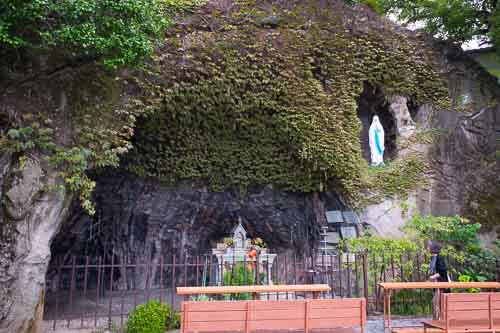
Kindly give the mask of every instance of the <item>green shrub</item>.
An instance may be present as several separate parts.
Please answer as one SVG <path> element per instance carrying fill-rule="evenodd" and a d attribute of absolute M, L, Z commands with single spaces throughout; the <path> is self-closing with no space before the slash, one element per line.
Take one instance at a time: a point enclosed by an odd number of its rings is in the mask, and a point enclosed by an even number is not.
<path fill-rule="evenodd" d="M 255 284 L 255 279 L 254 274 L 249 268 L 242 264 L 236 264 L 232 270 L 224 272 L 224 285 L 232 286 L 253 285 Z M 225 299 L 240 300 L 247 300 L 251 299 L 251 295 L 248 293 L 240 293 L 242 294 L 224 295 Z"/>
<path fill-rule="evenodd" d="M 468 253 L 478 253 L 481 249 L 479 240 L 477 234 L 482 225 L 471 222 L 464 218 L 459 216 L 449 217 L 424 216 L 416 215 L 408 222 L 404 229 L 408 234 L 412 235 L 423 247 L 428 240 L 436 240 L 442 242 L 443 246 L 443 254 L 448 255 L 452 255 L 458 258 L 463 256 Z"/>
<path fill-rule="evenodd" d="M 167 330 L 175 329 L 180 327 L 180 315 L 176 312 L 172 310 L 168 304 L 162 304 L 155 300 L 138 306 L 131 314 L 126 325 L 126 333 L 163 333 Z"/>
<path fill-rule="evenodd" d="M 459 279 L 458 277 L 459 282 L 466 282 L 464 283 L 473 282 L 482 282 L 486 281 L 486 279 L 475 275 L 473 276 L 465 274 L 460 274 Z M 466 289 L 467 294 L 468 293 L 476 293 L 480 292 L 480 289 L 478 288 L 470 288 Z M 460 292 L 463 290 L 459 289 L 452 289 L 452 292 Z"/>
<path fill-rule="evenodd" d="M 442 217 L 428 216 L 424 217 L 417 215 L 412 218 L 403 229 L 412 236 L 420 247 L 424 247 L 428 240 L 437 240 L 441 242 L 443 246 L 441 254 L 447 257 L 450 275 L 458 277 L 463 276 L 468 276 L 474 281 L 480 281 L 495 280 L 496 276 L 496 256 L 495 252 L 482 247 L 478 237 L 478 233 L 481 227 L 480 223 L 473 223 L 465 218 L 459 216 L 449 217 Z"/>
<path fill-rule="evenodd" d="M 421 289 L 417 290 L 403 290 L 395 292 L 392 299 L 392 313 L 396 315 L 403 315 L 424 316 L 432 314 L 432 308 L 433 290 L 427 289 Z"/>

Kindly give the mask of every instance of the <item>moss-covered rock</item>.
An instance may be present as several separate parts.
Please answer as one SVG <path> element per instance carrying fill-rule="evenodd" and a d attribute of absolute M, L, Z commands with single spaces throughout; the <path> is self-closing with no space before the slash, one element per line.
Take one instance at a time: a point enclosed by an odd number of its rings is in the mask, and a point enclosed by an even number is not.
<path fill-rule="evenodd" d="M 375 25 L 368 29 L 361 25 L 364 20 L 338 3 L 327 5 L 320 1 L 294 1 L 281 7 L 264 2 L 242 0 L 225 9 L 209 5 L 190 18 L 189 23 L 180 25 L 170 34 L 170 46 L 161 51 L 155 64 L 157 72 L 146 85 L 151 94 L 144 102 L 158 111 L 140 126 L 136 134 L 134 151 L 128 158 L 128 168 L 140 175 L 153 177 L 170 182 L 188 180 L 208 183 L 215 189 L 236 185 L 244 188 L 250 184 L 277 184 L 287 189 L 306 192 L 323 190 L 328 181 L 334 180 L 347 198 L 357 201 L 368 166 L 361 153 L 360 136 L 361 124 L 357 116 L 357 99 L 366 83 L 381 88 L 386 96 L 402 95 L 418 104 L 433 104 L 437 109 L 449 107 L 447 88 L 433 65 L 432 55 L 424 46 L 402 34 L 390 33 Z M 274 24 L 264 24 L 272 16 Z"/>

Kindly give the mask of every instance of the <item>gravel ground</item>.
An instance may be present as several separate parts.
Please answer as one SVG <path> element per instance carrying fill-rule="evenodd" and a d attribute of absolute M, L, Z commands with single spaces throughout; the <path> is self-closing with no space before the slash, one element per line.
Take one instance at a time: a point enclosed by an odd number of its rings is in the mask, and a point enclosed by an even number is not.
<path fill-rule="evenodd" d="M 80 329 L 80 321 L 71 322 L 69 328 L 67 326 L 67 322 L 63 321 L 57 323 L 56 330 L 53 330 L 53 321 L 44 321 L 42 333 L 102 333 L 106 332 L 107 322 L 106 318 L 98 320 L 97 328 Z M 375 317 L 370 317 L 368 321 L 365 333 L 384 333 L 382 316 L 377 316 Z M 421 321 L 430 318 L 393 318 L 393 327 L 410 327 L 421 326 Z M 120 327 L 120 318 L 115 318 L 115 327 Z M 93 326 L 95 321 L 91 320 L 88 323 L 84 322 L 84 326 Z M 180 333 L 177 331 L 172 331 L 168 333 Z M 111 331 L 116 332 L 117 330 Z"/>

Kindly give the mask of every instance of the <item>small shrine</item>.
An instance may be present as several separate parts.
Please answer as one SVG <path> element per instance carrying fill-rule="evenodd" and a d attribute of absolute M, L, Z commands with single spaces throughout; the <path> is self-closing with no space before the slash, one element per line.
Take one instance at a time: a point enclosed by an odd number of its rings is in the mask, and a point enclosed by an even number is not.
<path fill-rule="evenodd" d="M 263 283 L 267 283 L 272 284 L 271 276 L 272 266 L 277 255 L 268 253 L 267 248 L 263 245 L 263 241 L 261 244 L 252 244 L 252 240 L 247 238 L 247 233 L 239 218 L 239 222 L 231 233 L 231 237 L 225 238 L 223 242 L 217 244 L 216 248 L 212 249 L 212 254 L 217 258 L 217 269 L 213 278 L 215 279 L 217 285 L 221 285 L 222 279 L 225 271 L 230 271 L 233 265 L 244 263 L 246 262 L 249 266 L 255 267 L 255 264 L 251 264 L 254 260 L 251 253 L 253 247 L 258 253 L 258 268 L 256 268 L 254 272 L 258 271 L 261 276 L 263 272 L 266 275 Z"/>

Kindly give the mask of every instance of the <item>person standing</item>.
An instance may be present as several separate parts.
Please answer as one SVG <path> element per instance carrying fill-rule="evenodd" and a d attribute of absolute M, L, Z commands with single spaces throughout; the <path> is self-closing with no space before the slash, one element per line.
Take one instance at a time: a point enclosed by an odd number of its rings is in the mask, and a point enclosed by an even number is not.
<path fill-rule="evenodd" d="M 428 245 L 428 249 L 431 254 L 431 260 L 429 268 L 429 280 L 433 282 L 449 282 L 450 280 L 448 274 L 446 262 L 444 257 L 440 255 L 441 249 L 441 244 L 437 241 L 429 241 Z M 433 308 L 433 318 L 437 320 L 440 318 L 440 298 L 441 292 L 448 293 L 450 289 L 438 290 L 440 289 L 435 289 L 433 298 L 432 302 Z"/>

